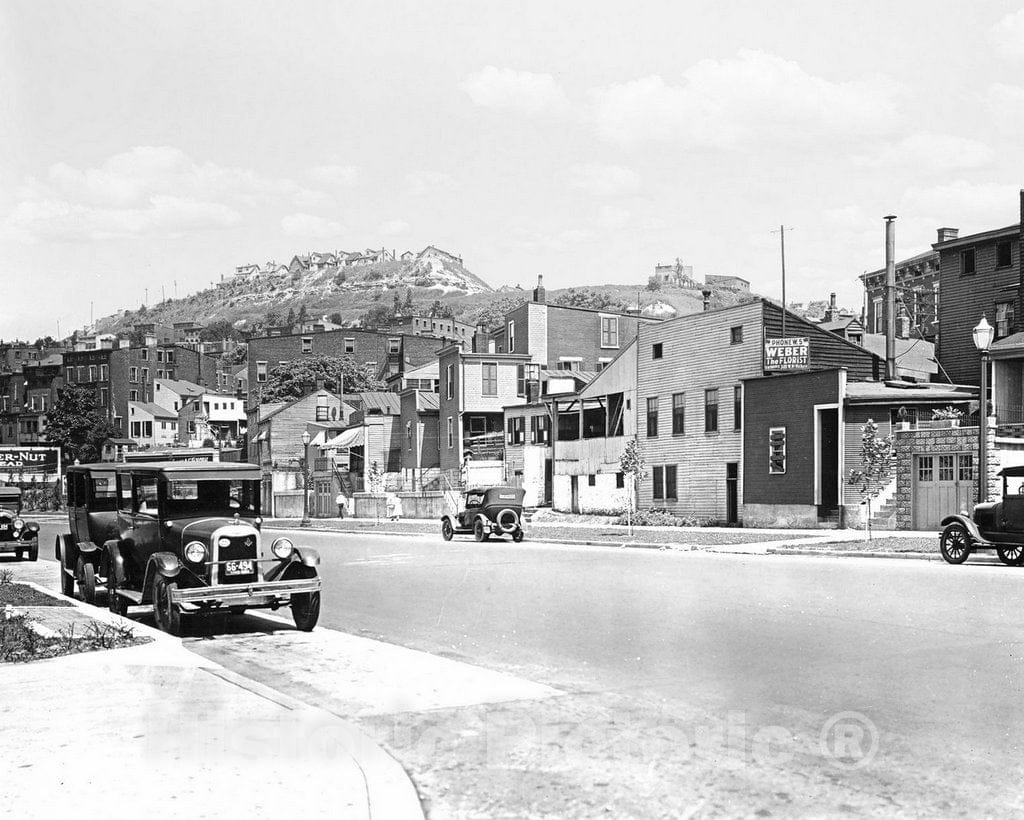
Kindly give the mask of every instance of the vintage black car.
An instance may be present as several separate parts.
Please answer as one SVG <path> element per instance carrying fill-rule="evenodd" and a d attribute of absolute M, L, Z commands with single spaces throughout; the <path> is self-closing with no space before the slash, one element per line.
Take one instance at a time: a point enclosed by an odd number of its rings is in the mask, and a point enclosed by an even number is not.
<path fill-rule="evenodd" d="M 940 550 L 944 559 L 951 564 L 962 564 L 974 551 L 995 549 L 999 558 L 1004 564 L 1018 566 L 1024 563 L 1024 466 L 1003 468 L 999 474 L 1003 480 L 1003 494 L 1001 500 L 976 504 L 971 515 L 965 512 L 948 516 L 941 521 L 943 528 L 940 535 Z"/>
<path fill-rule="evenodd" d="M 96 601 L 98 587 L 107 583 L 102 573 L 102 547 L 107 541 L 118 538 L 116 472 L 117 464 L 108 462 L 69 466 L 66 473 L 68 521 L 69 532 L 56 536 L 55 555 L 61 566 L 61 588 L 64 595 L 73 596 L 76 582 L 82 600 L 92 604 Z"/>
<path fill-rule="evenodd" d="M 451 540 L 454 534 L 473 534 L 477 541 L 485 541 L 492 535 L 510 535 L 515 542 L 522 542 L 524 535 L 522 524 L 522 504 L 525 493 L 523 489 L 509 486 L 494 486 L 496 487 L 468 489 L 463 494 L 458 512 L 446 514 L 441 519 L 442 536 L 446 541 Z"/>
<path fill-rule="evenodd" d="M 34 522 L 28 522 L 21 516 L 22 506 L 22 490 L 15 487 L 0 487 L 0 553 L 14 553 L 19 560 L 27 556 L 29 561 L 36 561 L 38 557 L 38 539 L 39 525 Z"/>
<path fill-rule="evenodd" d="M 278 608 L 289 604 L 297 629 L 311 631 L 319 618 L 321 581 L 317 569 L 320 558 L 314 549 L 294 545 L 286 536 L 266 540 L 261 532 L 260 501 L 260 470 L 253 465 L 234 463 L 155 462 L 117 465 L 117 535 L 104 543 L 100 569 L 107 581 L 109 608 L 124 615 L 129 605 L 152 605 L 158 628 L 178 634 L 183 613 L 244 612 L 246 608 Z"/>

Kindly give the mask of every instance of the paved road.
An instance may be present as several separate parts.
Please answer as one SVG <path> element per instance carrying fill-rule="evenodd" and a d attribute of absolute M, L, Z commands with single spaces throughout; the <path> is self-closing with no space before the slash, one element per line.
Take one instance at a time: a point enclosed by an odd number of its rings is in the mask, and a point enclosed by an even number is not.
<path fill-rule="evenodd" d="M 721 734 L 702 783 L 683 802 L 711 815 L 755 808 L 774 813 L 887 813 L 968 814 L 1024 810 L 1017 785 L 1024 774 L 1022 696 L 1024 570 L 988 565 L 951 566 L 914 561 L 721 555 L 495 542 L 343 535 L 294 531 L 291 535 L 321 549 L 325 589 L 321 625 L 455 658 L 538 681 L 579 696 L 607 695 L 627 723 L 679 730 L 676 736 L 700 752 L 702 728 Z M 746 780 L 712 779 L 731 749 L 743 761 Z M 682 762 L 661 776 L 686 780 Z M 410 756 L 412 771 L 430 758 Z M 668 791 L 685 791 L 678 780 Z M 673 750 L 656 746 L 667 759 Z"/>

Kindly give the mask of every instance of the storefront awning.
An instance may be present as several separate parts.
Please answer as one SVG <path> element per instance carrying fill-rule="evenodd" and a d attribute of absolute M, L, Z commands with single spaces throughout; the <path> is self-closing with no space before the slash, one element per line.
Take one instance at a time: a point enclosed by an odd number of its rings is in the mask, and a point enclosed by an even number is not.
<path fill-rule="evenodd" d="M 343 431 L 338 435 L 324 443 L 323 447 L 328 448 L 336 448 L 343 449 L 361 445 L 363 441 L 363 437 L 365 426 L 361 425 Z"/>

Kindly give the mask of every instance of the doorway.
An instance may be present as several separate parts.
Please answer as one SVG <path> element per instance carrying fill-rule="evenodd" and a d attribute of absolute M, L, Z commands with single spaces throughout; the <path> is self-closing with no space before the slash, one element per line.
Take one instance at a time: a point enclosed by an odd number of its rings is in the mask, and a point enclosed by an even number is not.
<path fill-rule="evenodd" d="M 730 462 L 726 464 L 726 522 L 727 526 L 737 526 L 739 523 L 738 508 L 738 490 L 739 466 L 738 462 Z"/>
<path fill-rule="evenodd" d="M 818 455 L 819 473 L 819 504 L 823 512 L 830 513 L 838 509 L 839 505 L 839 426 L 838 409 L 818 409 L 819 451 Z"/>

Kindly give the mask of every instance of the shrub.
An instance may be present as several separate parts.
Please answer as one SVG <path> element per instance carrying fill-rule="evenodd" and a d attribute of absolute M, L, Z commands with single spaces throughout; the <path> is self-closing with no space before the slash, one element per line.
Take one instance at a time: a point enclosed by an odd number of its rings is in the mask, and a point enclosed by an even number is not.
<path fill-rule="evenodd" d="M 640 526 L 666 526 L 689 527 L 700 527 L 707 526 L 714 522 L 710 519 L 703 519 L 691 516 L 678 516 L 664 509 L 653 508 L 635 511 L 632 524 Z M 621 525 L 628 525 L 627 517 L 623 514 L 615 523 Z"/>

